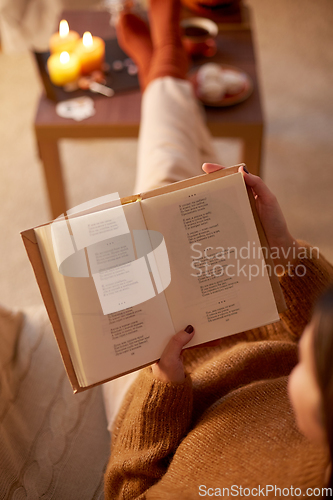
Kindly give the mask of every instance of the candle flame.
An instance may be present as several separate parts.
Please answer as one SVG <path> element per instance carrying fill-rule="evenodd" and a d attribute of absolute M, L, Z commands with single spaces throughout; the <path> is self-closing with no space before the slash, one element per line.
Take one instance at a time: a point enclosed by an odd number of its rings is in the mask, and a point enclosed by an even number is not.
<path fill-rule="evenodd" d="M 69 62 L 70 58 L 70 56 L 68 52 L 62 52 L 60 55 L 60 62 L 61 64 L 65 64 Z"/>
<path fill-rule="evenodd" d="M 69 26 L 67 21 L 65 20 L 61 20 L 59 26 L 59 34 L 61 38 L 65 38 L 68 35 L 69 31 Z"/>
<path fill-rule="evenodd" d="M 93 40 L 92 36 L 90 32 L 85 32 L 83 35 L 83 37 L 82 42 L 84 46 L 88 48 L 92 46 L 93 44 Z"/>

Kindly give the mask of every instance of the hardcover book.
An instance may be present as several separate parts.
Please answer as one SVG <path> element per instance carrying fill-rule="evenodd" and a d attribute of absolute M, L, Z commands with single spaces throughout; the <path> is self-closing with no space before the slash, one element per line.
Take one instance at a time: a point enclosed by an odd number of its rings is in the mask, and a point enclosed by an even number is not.
<path fill-rule="evenodd" d="M 204 343 L 277 321 L 285 305 L 278 279 L 271 271 L 273 267 L 266 238 L 255 208 L 255 201 L 251 191 L 246 186 L 242 175 L 235 166 L 206 175 L 202 175 L 147 192 L 121 199 L 115 194 L 76 207 L 54 221 L 23 232 L 22 237 L 54 331 L 65 367 L 75 393 L 151 364 L 158 360 L 172 335 L 190 324 L 195 327 L 195 335 L 187 347 Z"/>

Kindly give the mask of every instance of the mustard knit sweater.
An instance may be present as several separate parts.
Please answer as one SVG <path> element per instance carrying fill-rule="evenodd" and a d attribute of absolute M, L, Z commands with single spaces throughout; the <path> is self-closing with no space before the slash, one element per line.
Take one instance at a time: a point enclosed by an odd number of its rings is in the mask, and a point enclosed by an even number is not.
<path fill-rule="evenodd" d="M 312 496 L 310 488 L 323 488 L 328 459 L 326 451 L 311 443 L 298 432 L 287 394 L 287 377 L 297 361 L 297 341 L 310 318 L 315 300 L 333 279 L 333 268 L 323 257 L 311 256 L 308 249 L 308 255 L 299 262 L 307 268 L 304 277 L 285 276 L 280 279 L 288 308 L 279 322 L 224 339 L 220 347 L 192 349 L 184 352 L 184 363 L 188 374 L 183 384 L 165 383 L 153 379 L 151 368 L 144 369 L 127 394 L 112 433 L 111 455 L 105 476 L 105 499 L 144 499 L 183 500 L 207 497 L 290 498 Z"/>

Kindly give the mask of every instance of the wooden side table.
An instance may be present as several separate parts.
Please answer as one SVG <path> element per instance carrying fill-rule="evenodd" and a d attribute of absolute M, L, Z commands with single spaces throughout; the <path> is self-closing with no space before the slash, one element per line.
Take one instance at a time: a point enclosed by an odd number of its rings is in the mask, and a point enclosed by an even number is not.
<path fill-rule="evenodd" d="M 138 137 L 140 118 L 141 96 L 139 90 L 124 94 L 116 95 L 111 98 L 95 98 L 95 115 L 81 122 L 59 117 L 55 110 L 55 103 L 49 100 L 43 94 L 40 99 L 34 124 L 40 158 L 42 162 L 53 219 L 65 212 L 68 207 L 66 199 L 66 191 L 63 178 L 61 161 L 58 145 L 59 140 L 65 138 L 133 138 Z M 253 93 L 246 101 L 228 108 L 207 108 L 207 125 L 214 137 L 233 137 L 242 139 L 243 143 L 242 161 L 246 163 L 250 171 L 256 174 L 260 174 L 260 160 L 263 131 L 263 120 L 260 99 L 260 94 L 256 71 L 256 66 L 251 29 L 221 30 L 217 39 L 218 47 L 218 54 L 209 60 L 239 67 L 248 73 L 252 77 L 254 88 Z M 71 28 L 81 33 L 87 29 L 100 36 L 109 37 L 113 32 L 108 23 L 108 14 L 101 12 L 89 12 L 88 17 L 86 12 L 79 11 L 66 16 L 70 23 Z"/>

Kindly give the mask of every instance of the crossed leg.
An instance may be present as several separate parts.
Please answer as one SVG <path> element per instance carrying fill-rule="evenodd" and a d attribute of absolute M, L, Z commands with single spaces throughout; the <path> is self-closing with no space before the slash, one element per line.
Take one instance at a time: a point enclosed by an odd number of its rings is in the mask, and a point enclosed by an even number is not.
<path fill-rule="evenodd" d="M 188 59 L 181 41 L 181 34 L 179 26 L 180 8 L 180 0 L 151 0 L 149 13 L 150 27 L 141 19 L 130 13 L 123 14 L 118 21 L 117 34 L 120 45 L 138 65 L 140 83 L 143 94 L 136 183 L 135 192 L 139 193 L 165 184 L 202 174 L 201 165 L 205 162 L 217 162 L 210 134 L 206 126 L 204 114 L 196 100 L 190 83 L 186 80 L 188 68 Z"/>

